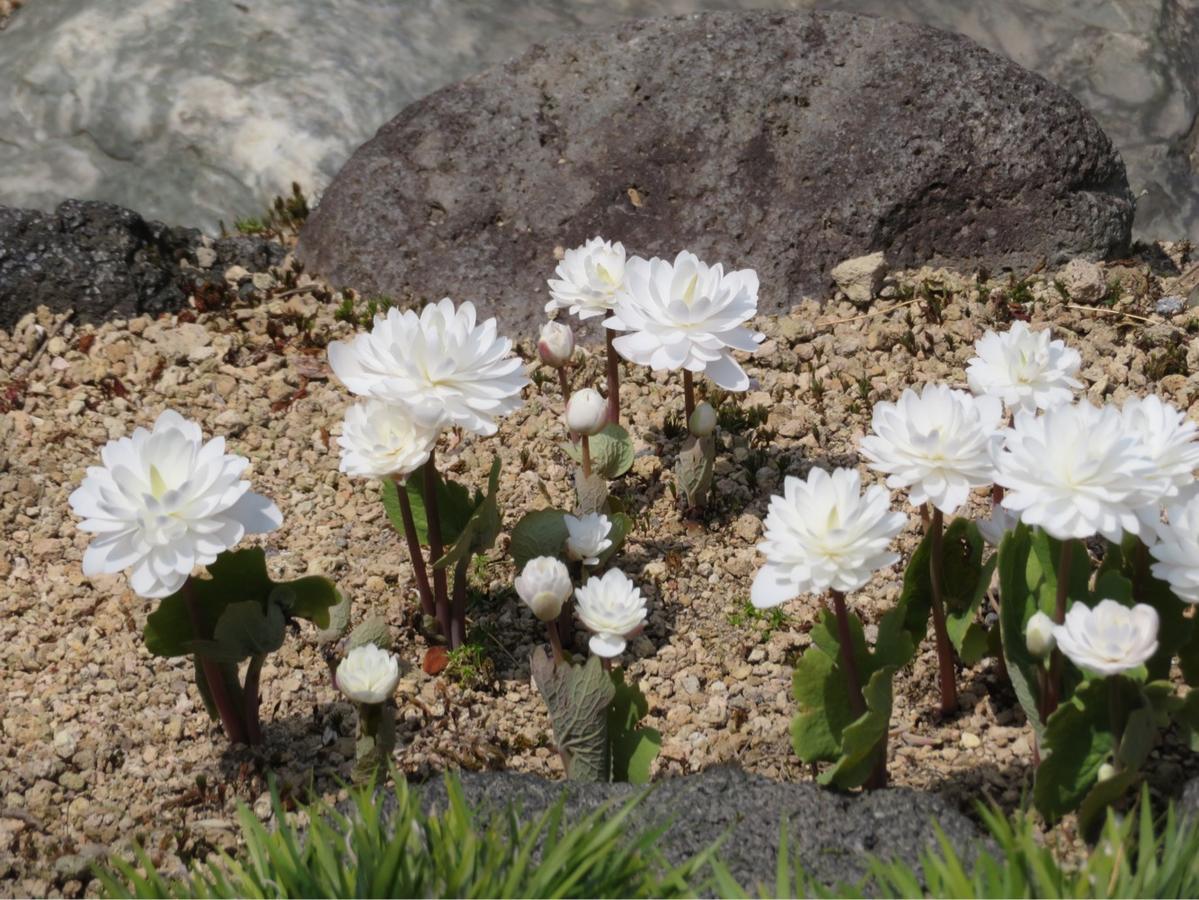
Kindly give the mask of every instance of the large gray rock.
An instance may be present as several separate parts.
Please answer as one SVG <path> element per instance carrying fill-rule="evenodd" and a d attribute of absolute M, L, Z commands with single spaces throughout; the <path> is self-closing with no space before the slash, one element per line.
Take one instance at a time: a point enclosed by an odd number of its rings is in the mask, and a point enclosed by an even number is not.
<path fill-rule="evenodd" d="M 73 309 L 77 322 L 98 322 L 109 318 L 161 313 L 182 308 L 197 282 L 220 280 L 226 267 L 237 264 L 258 271 L 278 262 L 285 253 L 282 247 L 259 238 L 237 236 L 208 242 L 196 229 L 177 228 L 146 220 L 136 213 L 107 203 L 66 201 L 53 213 L 0 207 L 0 328 L 9 329 L 25 314 L 43 304 L 58 313 Z M 199 259 L 196 250 L 205 243 L 205 259 Z"/>
<path fill-rule="evenodd" d="M 629 23 L 618 30 L 536 48 L 509 64 L 451 86 L 407 108 L 354 154 L 329 188 L 301 236 L 300 258 L 336 283 L 392 296 L 475 298 L 504 315 L 507 327 L 529 329 L 538 317 L 555 245 L 571 246 L 599 232 L 642 254 L 671 255 L 681 247 L 761 274 L 763 310 L 785 311 L 805 292 L 823 292 L 831 268 L 845 259 L 884 249 L 891 265 L 937 264 L 1022 268 L 1079 255 L 1097 257 L 1125 251 L 1134 208 L 1122 162 L 1092 117 L 1063 90 L 958 36 L 918 26 L 836 13 L 721 13 Z"/>
<path fill-rule="evenodd" d="M 787 821 L 791 854 L 809 874 L 828 885 L 857 882 L 867 873 L 868 855 L 918 866 L 922 852 L 937 847 L 934 821 L 967 861 L 975 858 L 981 837 L 972 822 L 938 796 L 905 789 L 891 789 L 857 795 L 838 794 L 809 783 L 780 783 L 730 767 L 718 767 L 693 775 L 657 781 L 634 820 L 638 829 L 673 823 L 657 846 L 669 863 L 678 864 L 726 837 L 719 855 L 739 882 L 750 890 L 762 883 L 773 884 L 782 822 Z M 644 789 L 628 784 L 589 784 L 549 781 L 531 775 L 498 772 L 460 774 L 467 801 L 486 810 L 504 811 L 510 804 L 521 807 L 525 822 L 538 816 L 566 794 L 566 820 L 572 821 L 610 801 L 623 804 Z M 424 788 L 423 801 L 427 809 L 446 808 L 445 784 L 437 780 Z"/>

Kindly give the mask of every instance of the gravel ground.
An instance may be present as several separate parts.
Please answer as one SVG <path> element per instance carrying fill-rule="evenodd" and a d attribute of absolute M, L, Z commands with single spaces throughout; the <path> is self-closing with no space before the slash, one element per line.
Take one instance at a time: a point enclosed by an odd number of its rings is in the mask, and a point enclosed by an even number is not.
<path fill-rule="evenodd" d="M 15 14 L 17 10 L 27 2 L 27 0 L 0 0 L 0 30 L 6 27 L 10 18 Z"/>
<path fill-rule="evenodd" d="M 79 327 L 43 312 L 0 336 L 0 441 L 6 452 L 0 468 L 0 580 L 0 665 L 5 697 L 0 725 L 0 895 L 79 895 L 96 889 L 85 880 L 88 862 L 139 838 L 167 870 L 234 842 L 237 801 L 267 814 L 266 771 L 273 770 L 285 793 L 335 795 L 353 760 L 353 710 L 332 688 L 326 661 L 306 624 L 264 668 L 266 744 L 259 753 L 231 749 L 203 711 L 186 661 L 151 658 L 139 634 L 152 605 L 131 595 L 122 577 L 84 579 L 79 567 L 87 536 L 77 531 L 65 501 L 103 445 L 172 406 L 229 439 L 230 450 L 251 457 L 254 488 L 275 498 L 286 520 L 264 543 L 276 578 L 326 572 L 353 598 L 355 622 L 370 612 L 387 615 L 411 671 L 402 683 L 398 767 L 418 779 L 453 766 L 561 775 L 546 716 L 531 686 L 527 659 L 543 631 L 511 591 L 505 538 L 473 574 L 473 633 L 486 652 L 479 665 L 457 665 L 434 679 L 419 669 L 425 645 L 414 628 L 415 590 L 402 542 L 388 525 L 374 488 L 339 474 L 334 436 L 350 396 L 330 378 L 322 346 L 355 330 L 333 316 L 343 297 L 295 270 L 289 259 L 271 272 L 228 271 L 226 293 L 208 292 L 195 312 Z M 629 368 L 622 393 L 639 452 L 635 467 L 613 490 L 638 514 L 637 526 L 618 561 L 650 598 L 650 627 L 630 648 L 629 668 L 650 699 L 649 723 L 664 735 L 658 778 L 734 760 L 752 772 L 784 780 L 810 779 L 789 746 L 791 665 L 806 646 L 817 601 L 795 600 L 777 616 L 753 616 L 746 605 L 766 503 L 786 474 L 804 475 L 812 465 L 854 465 L 873 401 L 894 398 L 908 384 L 941 379 L 960 385 L 973 340 L 1016 314 L 1046 323 L 1083 353 L 1087 393 L 1097 400 L 1155 391 L 1199 417 L 1199 314 L 1158 315 L 1159 297 L 1188 291 L 1190 265 L 1180 244 L 1100 269 L 1085 266 L 1015 281 L 924 270 L 896 275 L 868 311 L 844 301 L 807 301 L 789 317 L 757 322 L 769 338 L 748 368 L 757 383 L 748 395 L 722 401 L 725 423 L 715 506 L 704 521 L 683 521 L 670 486 L 683 396 L 678 381 Z M 895 784 L 938 790 L 965 808 L 986 797 L 1013 808 L 1031 782 L 1030 734 L 990 660 L 961 675 L 963 713 L 943 722 L 937 712 L 932 641 L 897 681 L 890 768 Z M 556 382 L 530 367 L 539 384 L 493 440 L 447 438 L 438 458 L 461 479 L 481 484 L 494 452 L 504 459 L 501 501 L 506 529 L 547 494 L 560 506 L 572 500 Z M 895 601 L 901 583 L 898 566 L 851 599 L 870 623 Z M 1176 789 L 1195 764 L 1168 746 L 1154 765 L 1154 779 Z M 585 354 L 575 382 L 600 381 L 602 359 Z M 918 516 L 899 540 L 906 555 L 918 540 Z M 1056 833 L 1063 849 L 1075 842 L 1068 825 Z M 529 334 L 519 347 L 526 359 L 536 359 Z M 969 514 L 985 511 L 981 491 Z"/>

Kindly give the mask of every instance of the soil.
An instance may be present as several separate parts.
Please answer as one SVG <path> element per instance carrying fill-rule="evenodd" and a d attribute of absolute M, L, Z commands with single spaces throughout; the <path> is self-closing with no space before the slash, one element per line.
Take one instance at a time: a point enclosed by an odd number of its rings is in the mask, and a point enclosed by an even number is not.
<path fill-rule="evenodd" d="M 438 677 L 424 675 L 415 586 L 403 541 L 389 526 L 374 485 L 340 475 L 335 437 L 350 396 L 330 375 L 323 347 L 356 331 L 337 311 L 366 305 L 308 278 L 288 259 L 267 273 L 229 269 L 226 291 L 209 291 L 181 314 L 80 326 L 41 309 L 0 335 L 0 518 L 6 539 L 0 545 L 0 662 L 5 698 L 0 726 L 0 895 L 76 895 L 95 891 L 88 863 L 142 840 L 155 862 L 172 873 L 216 847 L 234 847 L 239 801 L 268 816 L 267 776 L 272 771 L 286 797 L 337 796 L 354 758 L 354 711 L 332 686 L 323 649 L 305 623 L 263 669 L 264 747 L 230 748 L 199 702 L 188 661 L 152 658 L 140 633 L 153 604 L 131 594 L 123 577 L 84 578 L 79 565 L 85 543 L 66 502 L 105 443 L 175 407 L 252 460 L 251 481 L 280 505 L 285 524 L 262 540 L 275 578 L 325 572 L 353 598 L 355 623 L 370 613 L 387 616 L 408 671 L 399 689 L 398 768 L 418 780 L 451 766 L 562 775 L 543 705 L 531 686 L 528 659 L 544 632 L 514 594 L 505 536 L 471 575 L 473 654 L 460 654 Z M 1162 245 L 1100 269 L 1105 291 L 1095 305 L 1076 303 L 1062 273 L 1044 272 L 1019 279 L 927 269 L 895 274 L 869 309 L 834 298 L 808 298 L 789 316 L 756 322 L 768 339 L 746 365 L 755 383 L 746 395 L 712 398 L 723 414 L 714 504 L 699 521 L 683 517 L 670 472 L 682 441 L 680 380 L 626 366 L 622 392 L 625 421 L 638 443 L 634 468 L 612 489 L 636 515 L 636 526 L 617 562 L 649 598 L 649 625 L 624 658 L 649 700 L 648 724 L 663 733 L 658 779 L 734 761 L 753 773 L 793 782 L 813 778 L 789 746 L 791 664 L 804 649 L 820 600 L 802 597 L 773 614 L 754 614 L 747 601 L 768 500 L 788 474 L 802 476 L 813 466 L 858 465 L 867 481 L 877 481 L 855 454 L 875 401 L 895 398 L 905 386 L 939 379 L 961 387 L 974 340 L 1020 316 L 1045 325 L 1083 353 L 1087 394 L 1097 402 L 1155 391 L 1199 419 L 1199 312 L 1155 313 L 1161 296 L 1187 293 L 1193 276 L 1185 245 Z M 935 655 L 930 637 L 897 681 L 889 763 L 894 784 L 937 791 L 968 811 L 981 799 L 1015 809 L 1031 785 L 1031 730 L 992 660 L 959 674 L 963 712 L 944 722 L 937 713 Z M 495 439 L 444 437 L 438 459 L 458 479 L 481 486 L 494 453 L 504 461 L 500 497 L 506 531 L 530 508 L 572 505 L 571 464 L 566 456 L 557 378 L 537 366 L 533 335 L 518 336 L 535 383 Z M 1156 787 L 1173 792 L 1199 767 L 1185 750 L 1166 743 L 1150 766 Z M 849 599 L 870 624 L 899 596 L 901 565 Z M 603 385 L 602 356 L 583 349 L 573 383 Z M 920 538 L 915 512 L 898 544 L 906 559 Z M 1067 854 L 1077 843 L 1068 824 L 1049 835 Z M 986 515 L 986 491 L 978 491 L 965 514 Z"/>

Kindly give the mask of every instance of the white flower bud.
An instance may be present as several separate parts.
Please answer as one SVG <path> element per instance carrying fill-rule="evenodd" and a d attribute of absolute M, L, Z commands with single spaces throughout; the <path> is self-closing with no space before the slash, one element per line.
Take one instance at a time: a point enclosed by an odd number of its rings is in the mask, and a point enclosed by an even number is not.
<path fill-rule="evenodd" d="M 338 666 L 335 678 L 338 687 L 350 700 L 363 704 L 380 704 L 386 702 L 394 693 L 400 678 L 398 660 L 394 655 L 373 644 L 364 644 L 351 650 Z"/>
<path fill-rule="evenodd" d="M 1038 611 L 1028 621 L 1025 632 L 1026 644 L 1030 653 L 1037 658 L 1044 659 L 1052 652 L 1056 644 L 1053 631 L 1055 622 L 1043 611 Z"/>
<path fill-rule="evenodd" d="M 572 393 L 566 409 L 565 419 L 567 427 L 571 432 L 584 436 L 591 436 L 601 432 L 607 423 L 607 402 L 595 389 L 585 388 Z"/>
<path fill-rule="evenodd" d="M 560 614 L 564 603 L 571 595 L 573 587 L 567 566 L 555 557 L 541 556 L 529 560 L 513 583 L 518 594 L 539 620 L 546 622 L 554 621 Z"/>
<path fill-rule="evenodd" d="M 688 421 L 688 428 L 691 434 L 697 437 L 705 437 L 711 435 L 716 427 L 718 419 L 716 411 L 708 402 L 704 401 L 697 405 L 693 411 Z"/>
<path fill-rule="evenodd" d="M 1103 763 L 1098 770 L 1098 781 L 1102 782 L 1114 777 L 1117 773 L 1115 766 L 1110 763 Z"/>
<path fill-rule="evenodd" d="M 556 368 L 561 368 L 569 363 L 574 352 L 575 346 L 573 331 L 567 324 L 551 321 L 542 326 L 538 343 L 538 351 L 541 361 L 547 365 Z"/>

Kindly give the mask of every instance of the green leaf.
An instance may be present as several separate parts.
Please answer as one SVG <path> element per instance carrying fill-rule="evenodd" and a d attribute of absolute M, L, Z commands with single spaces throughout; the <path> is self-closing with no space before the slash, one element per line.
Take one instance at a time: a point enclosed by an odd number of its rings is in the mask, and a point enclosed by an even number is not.
<path fill-rule="evenodd" d="M 451 480 L 447 481 L 439 473 L 435 473 L 437 495 L 443 546 L 451 546 L 458 538 L 483 496 L 478 493 L 472 498 L 467 487 Z M 411 507 L 414 525 L 421 546 L 428 546 L 428 524 L 424 494 L 425 467 L 423 466 L 409 475 L 404 484 Z M 382 502 L 394 529 L 402 535 L 404 530 L 396 483 L 388 478 L 380 481 Z"/>
<path fill-rule="evenodd" d="M 625 683 L 623 669 L 616 668 L 609 672 L 615 694 L 607 715 L 607 728 L 612 782 L 649 783 L 651 764 L 661 750 L 661 734 L 653 729 L 636 727 L 648 711 L 648 704 L 639 686 Z"/>
<path fill-rule="evenodd" d="M 555 662 L 540 646 L 533 653 L 530 661 L 533 679 L 546 704 L 557 745 L 565 760 L 568 779 L 589 782 L 607 782 L 610 770 L 607 730 L 608 712 L 616 689 L 597 656 L 591 656 L 583 666 Z"/>
<path fill-rule="evenodd" d="M 352 603 L 349 596 L 337 591 L 338 601 L 328 608 L 328 624 L 322 628 L 317 636 L 317 642 L 323 644 L 330 643 L 337 640 L 345 634 L 348 629 L 351 616 Z"/>
<path fill-rule="evenodd" d="M 1078 813 L 1079 825 L 1085 839 L 1089 842 L 1095 842 L 1105 821 L 1108 808 L 1125 796 L 1141 779 L 1140 773 L 1135 770 L 1124 770 L 1102 781 L 1097 781 L 1090 789 L 1079 805 Z"/>
<path fill-rule="evenodd" d="M 863 696 L 866 702 L 866 711 L 843 730 L 839 757 L 835 765 L 821 774 L 818 780 L 823 784 L 831 784 L 842 789 L 854 788 L 866 781 L 875 765 L 879 753 L 885 752 L 884 741 L 888 732 L 892 706 L 892 682 L 896 669 L 888 665 L 875 671 L 863 689 Z"/>
<path fill-rule="evenodd" d="M 633 442 L 627 430 L 616 424 L 609 424 L 598 434 L 592 436 L 588 439 L 593 472 L 608 480 L 612 480 L 626 473 L 632 466 L 634 459 L 634 451 Z M 576 462 L 582 464 L 581 440 L 577 445 L 572 442 L 567 442 L 562 445 L 566 453 Z"/>
<path fill-rule="evenodd" d="M 1123 761 L 1129 764 L 1120 774 L 1135 773 L 1135 766 L 1144 761 L 1156 740 L 1157 730 L 1153 699 L 1136 682 L 1121 676 L 1091 679 L 1080 685 L 1072 698 L 1057 709 L 1046 723 L 1042 745 L 1043 759 L 1035 774 L 1034 803 L 1048 822 L 1053 823 L 1069 812 L 1079 809 L 1097 783 L 1099 769 L 1104 763 L 1113 761 L 1116 745 L 1112 722 L 1114 696 L 1122 737 L 1116 764 Z M 1089 801 L 1088 816 L 1094 816 L 1100 811 L 1095 808 L 1101 798 L 1105 805 L 1113 801 L 1114 786 L 1106 786 Z"/>
<path fill-rule="evenodd" d="M 260 601 L 252 600 L 228 605 L 217 622 L 212 640 L 195 640 L 192 645 L 195 652 L 222 663 L 236 663 L 251 656 L 270 654 L 281 647 L 285 636 L 285 620 L 282 608 L 274 603 L 268 603 L 265 608 Z"/>
<path fill-rule="evenodd" d="M 443 569 L 455 564 L 473 554 L 487 552 L 493 545 L 501 530 L 501 523 L 497 497 L 501 461 L 497 455 L 493 460 L 488 481 L 487 495 L 476 494 L 476 504 L 453 544 L 446 543 L 448 548 L 443 556 L 432 565 L 436 569 Z"/>
<path fill-rule="evenodd" d="M 600 511 L 605 508 L 610 498 L 607 479 L 603 475 L 593 471 L 590 476 L 584 476 L 582 469 L 575 469 L 574 478 L 577 500 L 576 507 L 579 515 Z"/>
<path fill-rule="evenodd" d="M 1003 648 L 1008 674 L 1019 701 L 1039 740 L 1044 727 L 1040 720 L 1038 674 L 1045 669 L 1043 663 L 1028 651 L 1025 639 L 1025 626 L 1035 612 L 1041 611 L 1052 617 L 1055 612 L 1058 568 L 1061 556 L 1061 543 L 1050 538 L 1042 531 L 1020 524 L 1005 535 L 998 553 L 998 567 L 1001 598 L 1000 621 Z M 1090 567 L 1085 548 L 1076 540 L 1071 550 L 1069 597 L 1086 598 Z M 1067 696 L 1079 679 L 1078 673 L 1068 666 L 1063 674 L 1063 696 Z"/>
<path fill-rule="evenodd" d="M 540 556 L 561 557 L 569 534 L 563 517 L 567 514 L 562 510 L 550 508 L 533 511 L 525 514 L 512 530 L 509 551 L 513 558 L 517 572 L 521 572 L 529 560 Z"/>
<path fill-rule="evenodd" d="M 143 633 L 147 648 L 155 655 L 169 657 L 189 655 L 195 652 L 195 641 L 214 641 L 217 625 L 230 605 L 251 602 L 256 603 L 264 616 L 268 616 L 268 607 L 277 607 L 284 618 L 305 618 L 322 628 L 329 625 L 329 608 L 338 602 L 339 594 L 331 581 L 320 576 L 308 576 L 291 581 L 275 582 L 269 578 L 263 548 L 256 547 L 222 553 L 207 569 L 209 578 L 190 578 L 189 586 L 160 601 L 158 608 L 149 616 Z M 193 592 L 198 628 L 193 624 L 184 593 L 189 589 Z"/>
<path fill-rule="evenodd" d="M 676 462 L 675 473 L 679 486 L 689 507 L 701 507 L 705 505 L 713 479 L 715 455 L 715 439 L 711 434 L 701 438 L 690 434 L 685 441 Z"/>
<path fill-rule="evenodd" d="M 1186 605 L 1173 592 L 1169 584 L 1152 576 L 1150 553 L 1137 536 L 1127 535 L 1120 546 L 1108 545 L 1092 597 L 1092 605 L 1102 599 L 1113 599 L 1126 605 L 1142 603 L 1152 606 L 1159 615 L 1158 649 L 1146 665 L 1149 679 L 1168 679 L 1174 656 L 1178 656 L 1188 683 L 1193 683 L 1192 678 L 1199 675 L 1199 647 L 1194 647 L 1195 620 L 1185 615 Z"/>

